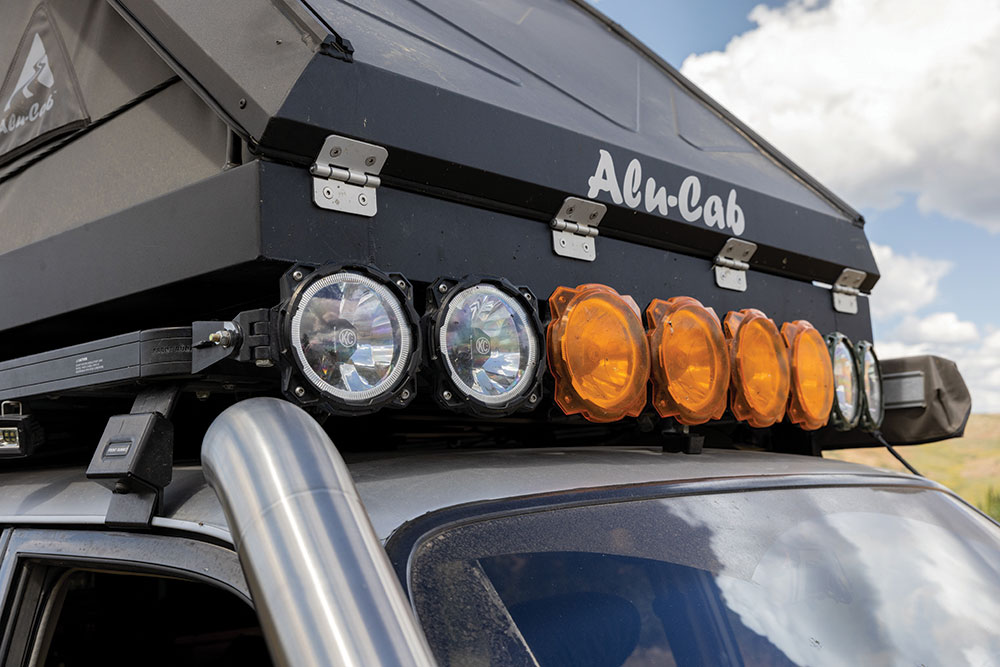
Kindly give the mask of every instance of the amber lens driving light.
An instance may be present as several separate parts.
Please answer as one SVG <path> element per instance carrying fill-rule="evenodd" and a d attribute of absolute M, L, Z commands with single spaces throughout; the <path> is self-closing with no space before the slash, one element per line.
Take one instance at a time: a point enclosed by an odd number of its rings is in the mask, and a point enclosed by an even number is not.
<path fill-rule="evenodd" d="M 367 267 L 352 267 L 348 269 L 320 269 L 305 278 L 289 300 L 285 315 L 285 334 L 296 370 L 285 381 L 285 392 L 301 403 L 320 402 L 333 412 L 354 414 L 372 412 L 393 401 L 400 405 L 409 401 L 414 391 L 410 385 L 418 354 L 419 338 L 408 283 L 400 276 L 390 277 Z"/>
<path fill-rule="evenodd" d="M 443 278 L 437 280 L 428 289 L 428 311 L 425 315 L 429 328 L 431 356 L 439 371 L 439 385 L 435 397 L 444 407 L 491 416 L 507 414 L 523 407 L 536 407 L 541 396 L 540 372 L 543 355 L 536 301 L 527 288 L 516 288 L 504 279 L 485 277 L 467 277 L 459 281 Z"/>
<path fill-rule="evenodd" d="M 835 332 L 826 337 L 827 344 L 833 367 L 835 395 L 830 421 L 838 430 L 851 430 L 857 426 L 861 416 L 862 398 L 857 360 L 850 340 L 843 333 Z"/>
<path fill-rule="evenodd" d="M 791 387 L 788 414 L 790 420 L 805 430 L 815 430 L 824 426 L 828 422 L 834 397 L 833 367 L 824 337 L 808 321 L 798 320 L 793 322 L 783 324 L 781 331 L 790 353 Z"/>
<path fill-rule="evenodd" d="M 666 301 L 654 300 L 646 310 L 649 345 L 652 364 L 653 404 L 661 417 L 675 417 L 681 424 L 694 425 L 721 418 L 725 411 L 730 378 L 730 362 L 725 339 L 719 319 L 713 309 L 704 307 L 697 299 L 687 297 L 675 297 Z"/>
<path fill-rule="evenodd" d="M 615 290 L 603 285 L 587 284 L 576 288 L 558 287 L 549 298 L 552 319 L 547 330 L 549 366 L 555 381 L 555 401 L 566 414 L 581 414 L 592 422 L 611 422 L 627 416 L 638 416 L 645 406 L 650 367 L 648 346 L 637 306 L 631 297 L 619 295 Z"/>
<path fill-rule="evenodd" d="M 882 376 L 879 363 L 872 344 L 867 341 L 859 341 L 855 347 L 855 355 L 861 371 L 861 383 L 863 391 L 863 404 L 860 421 L 861 428 L 867 431 L 875 431 L 880 428 L 884 415 L 884 405 L 882 395 Z"/>
<path fill-rule="evenodd" d="M 724 331 L 729 342 L 732 371 L 731 384 L 731 408 L 736 418 L 758 428 L 768 427 L 783 419 L 788 401 L 790 382 L 789 364 L 787 348 L 774 322 L 756 308 L 727 313 L 724 324 Z"/>

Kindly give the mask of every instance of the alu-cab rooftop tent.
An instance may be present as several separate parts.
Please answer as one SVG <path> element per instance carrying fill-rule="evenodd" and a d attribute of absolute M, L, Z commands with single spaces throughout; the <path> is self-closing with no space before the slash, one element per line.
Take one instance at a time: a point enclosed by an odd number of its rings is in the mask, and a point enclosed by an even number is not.
<path fill-rule="evenodd" d="M 0 61 L 7 72 L 0 93 L 0 282 L 4 287 L 3 358 L 120 332 L 205 318 L 230 317 L 238 310 L 277 302 L 277 278 L 291 262 L 364 261 L 426 283 L 443 274 L 494 273 L 529 286 L 543 298 L 557 285 L 604 281 L 641 303 L 686 293 L 721 311 L 756 306 L 779 321 L 808 317 L 822 331 L 840 330 L 855 338 L 871 338 L 867 299 L 861 298 L 857 315 L 835 312 L 828 288 L 847 267 L 866 273 L 861 289 L 868 292 L 879 277 L 859 215 L 588 4 L 566 0 L 267 0 L 215 3 L 144 0 L 18 0 L 6 3 L 0 31 Z M 313 204 L 310 168 L 331 133 L 386 147 L 375 218 L 327 210 Z M 556 256 L 548 225 L 568 195 L 607 203 L 593 263 Z M 756 243 L 746 293 L 718 289 L 712 278 L 712 260 L 733 236 Z"/>

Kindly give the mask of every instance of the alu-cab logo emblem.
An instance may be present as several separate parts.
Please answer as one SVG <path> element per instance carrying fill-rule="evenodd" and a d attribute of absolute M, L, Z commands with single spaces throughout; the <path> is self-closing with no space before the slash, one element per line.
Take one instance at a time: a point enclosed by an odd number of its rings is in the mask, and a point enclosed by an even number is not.
<path fill-rule="evenodd" d="M 35 94 L 31 88 L 32 84 L 38 83 L 47 88 L 52 88 L 55 82 L 49 63 L 47 54 L 39 33 L 36 32 L 33 37 L 29 53 L 13 92 L 7 100 L 4 109 L 5 113 L 9 111 L 12 103 L 17 95 L 21 94 L 26 99 L 32 98 Z"/>
<path fill-rule="evenodd" d="M 31 16 L 10 62 L 0 92 L 0 164 L 13 159 L 53 137 L 87 125 L 89 121 L 71 62 L 55 23 L 49 15 L 46 3 L 41 2 Z"/>
<path fill-rule="evenodd" d="M 702 182 L 696 175 L 687 175 L 672 192 L 668 193 L 667 187 L 658 185 L 654 177 L 650 177 L 643 183 L 643 170 L 639 159 L 633 159 L 628 165 L 621 180 L 617 175 L 613 156 L 602 148 L 595 174 L 588 179 L 588 199 L 594 199 L 603 192 L 607 193 L 616 205 L 624 204 L 633 209 L 643 208 L 650 213 L 656 211 L 665 218 L 674 207 L 683 219 L 689 222 L 703 221 L 705 225 L 725 230 L 729 229 L 735 237 L 742 235 L 746 224 L 744 212 L 737 202 L 737 190 L 730 189 L 725 199 L 719 194 L 710 194 L 702 200 Z"/>

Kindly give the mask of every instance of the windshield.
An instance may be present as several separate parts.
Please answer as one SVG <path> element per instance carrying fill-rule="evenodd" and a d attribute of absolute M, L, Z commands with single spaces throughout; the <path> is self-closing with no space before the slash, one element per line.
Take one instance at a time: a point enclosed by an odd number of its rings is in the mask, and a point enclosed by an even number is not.
<path fill-rule="evenodd" d="M 536 511 L 470 523 L 435 534 L 416 547 L 410 566 L 410 591 L 419 616 L 441 665 L 911 665 L 1000 665 L 1000 530 L 945 493 L 926 489 L 841 487 L 784 489 L 652 499 Z"/>

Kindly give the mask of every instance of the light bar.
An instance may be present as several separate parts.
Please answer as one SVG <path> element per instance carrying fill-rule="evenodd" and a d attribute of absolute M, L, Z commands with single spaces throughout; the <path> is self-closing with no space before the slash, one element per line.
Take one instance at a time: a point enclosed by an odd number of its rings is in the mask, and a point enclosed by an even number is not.
<path fill-rule="evenodd" d="M 789 362 L 787 348 L 774 322 L 758 309 L 745 309 L 737 312 L 728 312 L 724 322 L 724 330 L 730 345 L 732 376 L 731 408 L 736 418 L 756 428 L 768 427 L 783 419 L 787 405 L 790 385 Z"/>
<path fill-rule="evenodd" d="M 300 283 L 283 309 L 282 330 L 293 365 L 285 369 L 283 387 L 288 398 L 304 404 L 316 403 L 336 414 L 361 414 L 373 412 L 385 406 L 401 407 L 411 401 L 415 393 L 413 377 L 419 358 L 420 338 L 412 301 L 412 289 L 402 276 L 389 276 L 369 267 L 359 266 L 322 267 L 306 276 L 300 267 L 293 271 Z"/>
<path fill-rule="evenodd" d="M 425 317 L 431 360 L 437 365 L 438 385 L 434 397 L 444 407 L 487 416 L 500 416 L 522 409 L 532 409 L 540 403 L 544 350 L 540 335 L 541 328 L 535 298 L 527 288 L 517 288 L 504 279 L 485 277 L 468 277 L 460 281 L 440 278 L 428 287 L 428 310 Z"/>
<path fill-rule="evenodd" d="M 697 299 L 687 297 L 675 297 L 666 301 L 654 300 L 646 310 L 649 346 L 652 363 L 653 405 L 661 417 L 674 417 L 683 425 L 697 425 L 722 417 L 726 409 L 730 377 L 730 362 L 728 349 L 719 319 L 713 309 L 704 307 Z"/>
<path fill-rule="evenodd" d="M 649 351 L 638 307 L 631 297 L 620 295 L 610 287 L 596 284 L 585 284 L 576 288 L 558 287 L 549 298 L 552 319 L 547 330 L 548 358 L 550 369 L 555 380 L 555 401 L 566 415 L 580 414 L 591 422 L 613 422 L 628 416 L 639 416 L 645 405 L 650 368 Z"/>

